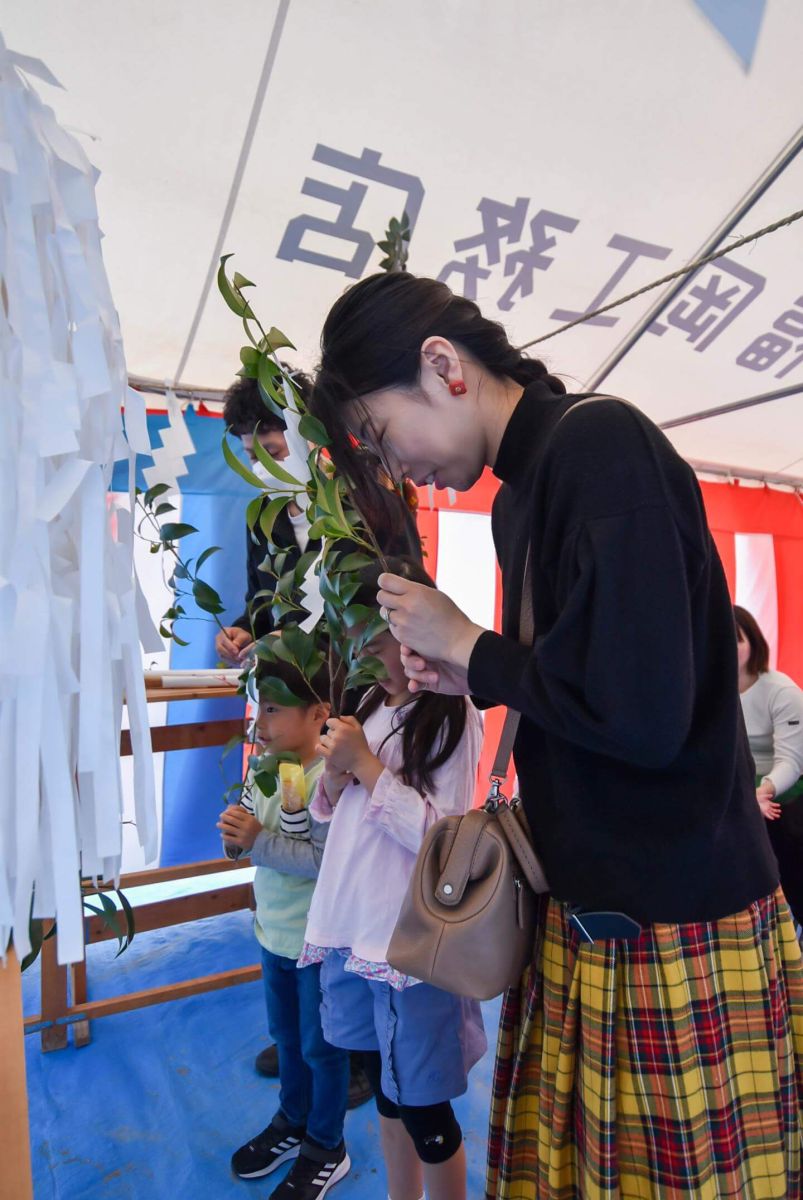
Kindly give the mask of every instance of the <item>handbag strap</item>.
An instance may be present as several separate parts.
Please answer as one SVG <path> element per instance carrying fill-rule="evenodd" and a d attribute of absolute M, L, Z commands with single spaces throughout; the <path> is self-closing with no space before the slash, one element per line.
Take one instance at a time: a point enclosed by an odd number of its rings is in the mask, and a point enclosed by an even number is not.
<path fill-rule="evenodd" d="M 489 799 L 497 799 L 500 784 L 507 774 L 520 721 L 521 714 L 515 710 L 508 708 L 501 732 L 498 746 L 490 774 L 491 788 Z M 534 633 L 534 617 L 532 601 L 532 576 L 531 549 L 528 542 L 522 588 L 519 629 L 519 641 L 525 645 L 532 645 Z M 572 412 L 589 404 L 600 400 L 617 399 L 622 403 L 629 404 L 620 398 L 601 394 L 595 394 L 578 401 L 564 412 L 556 423 L 556 427 Z"/>

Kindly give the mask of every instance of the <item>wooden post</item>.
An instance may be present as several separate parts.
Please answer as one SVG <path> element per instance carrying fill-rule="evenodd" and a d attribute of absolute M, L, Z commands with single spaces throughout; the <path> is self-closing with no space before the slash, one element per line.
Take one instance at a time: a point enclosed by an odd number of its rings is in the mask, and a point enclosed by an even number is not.
<path fill-rule="evenodd" d="M 13 948 L 8 951 L 5 967 L 0 963 L 0 1103 L 0 1200 L 33 1200 L 23 1030 L 20 970 Z"/>
<path fill-rule="evenodd" d="M 52 1021 L 67 1014 L 68 1006 L 68 968 L 58 964 L 57 957 L 56 937 L 43 941 L 41 952 L 41 1020 Z M 51 1051 L 65 1048 L 68 1043 L 68 1029 L 66 1024 L 54 1025 L 41 1030 L 41 1047 L 43 1051 Z"/>
<path fill-rule="evenodd" d="M 69 970 L 71 993 L 71 1001 L 72 1005 L 84 1004 L 87 1000 L 87 976 L 86 959 L 70 966 Z M 91 1039 L 90 1025 L 88 1020 L 73 1022 L 73 1041 L 76 1048 L 82 1047 L 90 1043 Z"/>

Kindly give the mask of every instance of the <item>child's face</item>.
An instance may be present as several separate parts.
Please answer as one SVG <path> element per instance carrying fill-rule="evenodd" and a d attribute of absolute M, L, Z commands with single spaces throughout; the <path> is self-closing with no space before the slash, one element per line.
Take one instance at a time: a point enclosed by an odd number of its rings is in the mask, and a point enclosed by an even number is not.
<path fill-rule="evenodd" d="M 385 678 L 378 680 L 384 689 L 390 696 L 399 695 L 407 690 L 407 678 L 402 668 L 400 646 L 388 629 L 373 638 L 363 650 L 360 657 L 369 656 L 378 658 L 382 663 L 385 670 Z"/>
<path fill-rule="evenodd" d="M 280 754 L 286 752 L 307 755 L 313 753 L 324 717 L 318 710 L 322 707 L 318 704 L 309 707 L 297 706 L 283 706 L 264 700 L 259 705 L 256 729 L 258 741 L 271 753 Z"/>

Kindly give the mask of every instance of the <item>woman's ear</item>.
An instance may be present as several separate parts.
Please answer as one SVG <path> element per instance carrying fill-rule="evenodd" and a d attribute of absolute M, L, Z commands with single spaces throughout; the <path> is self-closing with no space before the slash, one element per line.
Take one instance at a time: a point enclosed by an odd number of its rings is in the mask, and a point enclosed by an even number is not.
<path fill-rule="evenodd" d="M 329 718 L 331 711 L 331 705 L 327 702 L 317 702 L 313 709 L 314 718 L 316 723 L 321 725 Z"/>
<path fill-rule="evenodd" d="M 420 350 L 422 387 L 426 392 L 428 383 L 431 388 L 442 389 L 463 380 L 464 367 L 454 345 L 447 339 L 437 336 L 431 336 L 424 341 Z"/>

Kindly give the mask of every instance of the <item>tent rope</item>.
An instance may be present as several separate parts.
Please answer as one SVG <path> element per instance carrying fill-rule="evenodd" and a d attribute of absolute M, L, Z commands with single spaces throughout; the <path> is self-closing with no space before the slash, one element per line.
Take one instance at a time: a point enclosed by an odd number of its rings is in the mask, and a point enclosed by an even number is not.
<path fill-rule="evenodd" d="M 744 236 L 728 246 L 724 247 L 687 264 L 679 269 L 593 311 L 586 313 L 552 331 L 525 343 L 517 348 L 522 351 L 588 321 L 656 288 L 682 277 L 691 274 L 699 268 L 742 247 L 782 228 L 790 225 L 803 217 L 803 208 L 752 234 Z"/>

